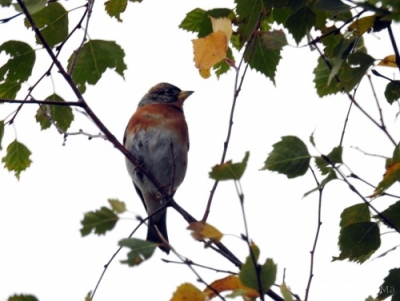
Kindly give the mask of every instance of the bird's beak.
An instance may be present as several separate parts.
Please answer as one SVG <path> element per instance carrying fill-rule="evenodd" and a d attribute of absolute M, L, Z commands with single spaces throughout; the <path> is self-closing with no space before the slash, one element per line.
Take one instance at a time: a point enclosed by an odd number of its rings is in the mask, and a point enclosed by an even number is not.
<path fill-rule="evenodd" d="M 190 95 L 194 93 L 194 91 L 181 91 L 178 96 L 178 100 L 181 102 L 185 101 Z"/>

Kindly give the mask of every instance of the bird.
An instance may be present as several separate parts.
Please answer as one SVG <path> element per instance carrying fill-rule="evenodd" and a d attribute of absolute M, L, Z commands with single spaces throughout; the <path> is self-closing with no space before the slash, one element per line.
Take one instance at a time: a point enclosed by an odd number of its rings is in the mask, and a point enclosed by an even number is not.
<path fill-rule="evenodd" d="M 130 119 L 126 128 L 123 141 L 125 147 L 138 161 L 141 166 L 151 173 L 169 195 L 173 196 L 185 177 L 188 163 L 189 139 L 188 128 L 183 109 L 184 102 L 194 91 L 183 91 L 170 83 L 159 83 L 151 88 L 142 98 L 139 102 L 136 110 Z M 157 243 L 159 248 L 168 254 L 171 249 L 162 240 L 155 229 L 155 225 L 168 243 L 168 238 L 166 222 L 166 209 L 154 214 L 160 207 L 164 206 L 166 202 L 158 190 L 141 171 L 132 164 L 129 159 L 125 159 L 128 172 L 133 182 L 136 191 L 142 201 L 149 217 L 148 224 L 147 241 Z"/>

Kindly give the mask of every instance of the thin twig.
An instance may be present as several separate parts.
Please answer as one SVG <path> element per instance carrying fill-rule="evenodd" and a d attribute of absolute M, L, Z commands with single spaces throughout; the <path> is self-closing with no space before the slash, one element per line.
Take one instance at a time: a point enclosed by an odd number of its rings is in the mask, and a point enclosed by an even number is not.
<path fill-rule="evenodd" d="M 211 267 L 203 265 L 196 263 L 191 260 L 186 258 L 184 262 L 173 261 L 162 258 L 161 260 L 166 263 L 183 264 L 188 265 L 188 264 L 196 266 L 202 268 L 214 271 L 218 273 L 224 273 L 233 275 L 237 275 L 237 273 L 231 271 L 218 269 Z"/>
<path fill-rule="evenodd" d="M 249 249 L 249 251 L 257 278 L 258 290 L 260 297 L 261 300 L 264 301 L 264 294 L 262 286 L 261 277 L 261 267 L 258 262 L 258 259 L 254 253 L 253 249 L 250 242 L 249 235 L 247 220 L 244 207 L 244 195 L 239 180 L 235 180 L 234 182 L 236 191 L 239 199 L 241 208 L 243 221 L 245 230 L 245 235 L 241 237 L 243 237 L 247 244 Z"/>
<path fill-rule="evenodd" d="M 309 276 L 308 283 L 306 288 L 304 301 L 308 300 L 310 290 L 312 279 L 314 276 L 314 267 L 315 253 L 318 240 L 321 227 L 322 223 L 321 219 L 322 197 L 324 186 L 321 186 L 315 174 L 314 170 L 310 166 L 309 168 L 311 171 L 318 188 L 319 193 L 318 208 L 317 224 L 317 228 L 313 245 L 312 249 L 310 252 L 311 259 L 310 262 L 310 271 Z"/>
<path fill-rule="evenodd" d="M 388 159 L 390 158 L 382 155 L 369 153 L 365 151 L 364 151 L 358 147 L 356 147 L 350 146 L 350 147 L 355 149 L 364 154 L 365 155 L 375 157 L 386 159 Z"/>
<path fill-rule="evenodd" d="M 67 107 L 75 106 L 84 108 L 84 104 L 78 102 L 68 101 L 64 102 L 60 102 L 41 100 L 20 100 L 4 99 L 0 99 L 0 103 L 10 103 L 29 104 L 49 105 L 60 106 L 69 106 Z"/>
<path fill-rule="evenodd" d="M 337 34 L 339 33 L 342 28 L 343 28 L 349 23 L 355 19 L 360 17 L 362 14 L 366 12 L 366 10 L 363 10 L 357 14 L 344 22 L 341 26 L 335 29 L 323 34 L 320 36 L 314 39 L 307 44 L 302 47 L 313 45 L 314 46 L 318 43 L 323 39 L 327 37 L 332 34 L 336 35 Z"/>
<path fill-rule="evenodd" d="M 209 289 L 217 296 L 222 300 L 225 301 L 227 300 L 218 292 L 218 290 L 213 287 L 206 282 L 194 268 L 192 264 L 183 256 L 176 251 L 165 238 L 162 234 L 158 229 L 156 226 L 156 228 L 157 232 L 162 241 L 166 244 L 175 255 L 180 259 L 182 263 L 187 265 L 192 272 L 196 275 L 197 279 L 198 282 L 202 283 Z"/>
<path fill-rule="evenodd" d="M 387 28 L 391 42 L 395 55 L 395 61 L 400 71 L 400 55 L 395 39 L 392 30 L 390 22 L 388 26 L 387 27 Z"/>
<path fill-rule="evenodd" d="M 100 284 L 109 266 L 117 255 L 118 255 L 121 250 L 122 250 L 123 246 L 120 246 L 114 253 L 109 260 L 104 266 L 104 268 L 98 280 L 94 289 L 91 293 L 91 299 L 92 301 Z M 148 220 L 151 216 L 150 216 L 145 219 L 140 218 L 142 217 L 137 216 L 137 218 L 140 222 L 139 223 L 129 235 L 128 238 L 131 238 L 135 232 L 139 229 L 140 226 Z"/>
<path fill-rule="evenodd" d="M 345 133 L 349 118 L 350 113 L 352 108 L 353 102 L 350 102 L 349 108 L 347 113 L 343 128 L 340 141 L 339 146 L 342 146 L 343 141 Z M 356 91 L 355 89 L 354 94 Z"/>
<path fill-rule="evenodd" d="M 352 95 L 348 92 L 346 92 L 346 94 L 350 100 L 352 102 L 353 102 L 356 107 L 372 122 L 379 128 L 383 131 L 390 141 L 395 145 L 396 145 L 396 143 L 392 136 L 389 133 L 386 128 L 384 128 L 361 107 Z M 315 47 L 319 53 L 321 58 L 322 58 L 329 69 L 332 70 L 332 66 L 328 60 L 327 60 L 317 44 L 314 44 Z M 340 78 L 336 75 L 334 76 L 335 80 L 339 83 L 340 83 Z"/>
<path fill-rule="evenodd" d="M 379 102 L 374 86 L 370 75 L 368 74 L 367 73 L 367 77 L 369 81 L 371 89 L 373 93 L 379 114 L 382 128 L 386 129 L 386 128 L 383 117 L 382 109 Z"/>
<path fill-rule="evenodd" d="M 71 62 L 70 69 L 68 70 L 68 74 L 72 75 L 72 73 L 75 67 L 77 58 L 79 53 L 81 50 L 86 40 L 86 38 L 88 34 L 88 30 L 90 18 L 92 13 L 92 9 L 94 4 L 94 0 L 88 0 L 87 3 L 87 8 L 86 13 L 87 11 L 88 15 L 86 19 L 86 24 L 83 37 L 80 46 L 74 52 Z"/>
<path fill-rule="evenodd" d="M 336 172 L 340 175 L 344 182 L 348 185 L 350 190 L 352 191 L 362 199 L 365 204 L 380 217 L 380 219 L 384 221 L 387 225 L 394 229 L 394 230 L 400 234 L 400 229 L 391 221 L 387 218 L 372 205 L 371 202 L 367 201 L 367 200 L 347 179 L 342 173 L 330 160 L 327 156 L 322 156 L 323 159 L 334 168 Z"/>
<path fill-rule="evenodd" d="M 365 180 L 361 178 L 357 175 L 353 173 L 351 173 L 351 174 L 346 177 L 353 178 L 359 180 L 365 184 L 375 189 L 378 188 Z M 387 196 L 396 198 L 400 198 L 400 196 L 388 193 L 384 191 L 384 192 L 381 193 L 380 196 Z"/>
<path fill-rule="evenodd" d="M 228 129 L 227 135 L 224 144 L 223 152 L 221 157 L 220 164 L 224 163 L 228 148 L 230 140 L 232 130 L 234 113 L 235 112 L 236 104 L 239 95 L 244 81 L 244 79 L 248 69 L 249 64 L 247 61 L 239 83 L 239 76 L 241 67 L 246 55 L 249 49 L 249 45 L 253 45 L 250 51 L 249 57 L 252 55 L 254 47 L 254 43 L 250 43 L 251 40 L 255 33 L 253 32 L 247 43 L 239 64 L 237 68 L 235 68 L 235 72 L 234 91 L 232 104 L 230 113 Z M 201 222 L 206 222 L 207 219 L 210 212 L 213 197 L 218 186 L 219 181 L 215 180 L 208 199 L 206 208 Z M 259 17 L 257 24 L 260 22 L 261 16 L 262 15 L 260 12 Z"/>

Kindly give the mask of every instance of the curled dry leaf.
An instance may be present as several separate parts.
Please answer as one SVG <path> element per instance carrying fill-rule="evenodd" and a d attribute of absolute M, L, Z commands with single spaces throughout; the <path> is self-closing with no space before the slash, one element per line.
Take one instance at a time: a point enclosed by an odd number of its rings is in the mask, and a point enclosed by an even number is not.
<path fill-rule="evenodd" d="M 396 59 L 395 60 L 395 55 L 391 55 L 387 56 L 382 60 L 378 63 L 378 67 L 379 66 L 393 67 L 397 68 Z"/>
<path fill-rule="evenodd" d="M 214 290 L 214 291 L 210 288 L 206 288 L 204 291 L 208 296 L 210 299 L 215 297 L 216 296 L 215 292 L 216 290 L 219 294 L 220 293 L 224 291 L 233 291 L 240 290 L 243 292 L 242 295 L 248 297 L 252 298 L 256 298 L 260 295 L 259 294 L 256 290 L 248 287 L 242 284 L 241 280 L 236 276 L 232 275 L 226 277 L 225 278 L 219 279 L 211 283 L 210 285 Z"/>
<path fill-rule="evenodd" d="M 194 231 L 191 233 L 194 238 L 195 239 L 200 241 L 206 238 L 212 239 L 213 240 L 219 243 L 223 235 L 219 230 L 212 226 L 206 223 L 200 222 L 191 222 L 187 229 Z"/>

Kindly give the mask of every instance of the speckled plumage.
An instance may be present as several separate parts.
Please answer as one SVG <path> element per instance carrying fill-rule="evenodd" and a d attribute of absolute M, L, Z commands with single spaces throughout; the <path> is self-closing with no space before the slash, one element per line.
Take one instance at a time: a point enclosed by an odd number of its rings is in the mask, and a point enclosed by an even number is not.
<path fill-rule="evenodd" d="M 173 195 L 184 179 L 187 167 L 187 155 L 189 147 L 188 127 L 183 112 L 183 101 L 194 92 L 188 91 L 182 91 L 173 85 L 165 83 L 161 83 L 153 87 L 149 91 L 141 100 L 136 111 L 131 118 L 127 126 L 124 137 L 124 145 L 159 182 L 167 192 Z M 159 193 L 152 183 L 134 167 L 130 161 L 126 160 L 127 169 L 149 216 L 164 204 Z M 168 241 L 166 222 L 166 209 L 153 216 L 149 221 L 147 240 L 158 243 L 162 242 L 154 228 L 154 224 Z M 170 248 L 160 245 L 161 249 L 168 253 Z"/>

